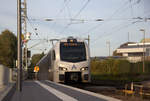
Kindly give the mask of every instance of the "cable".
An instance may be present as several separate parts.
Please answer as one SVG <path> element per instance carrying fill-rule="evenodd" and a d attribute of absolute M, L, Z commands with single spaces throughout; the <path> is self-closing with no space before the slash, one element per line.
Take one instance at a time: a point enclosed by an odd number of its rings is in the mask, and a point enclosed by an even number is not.
<path fill-rule="evenodd" d="M 64 4 L 63 8 L 59 10 L 61 11 L 57 12 L 59 13 L 54 16 L 57 16 L 64 11 L 64 10 L 66 6 L 67 5 L 68 5 L 71 0 L 65 0 L 63 4 Z"/>
<path fill-rule="evenodd" d="M 81 12 L 83 11 L 90 1 L 91 0 L 87 0 L 87 1 L 79 11 L 73 18 L 75 18 L 80 15 Z"/>
<path fill-rule="evenodd" d="M 98 39 L 93 40 L 95 41 L 91 43 L 94 44 L 95 44 L 96 41 L 104 37 L 109 36 L 113 34 L 115 34 L 113 33 L 121 30 L 121 29 L 126 28 L 130 26 L 135 24 L 133 21 L 132 23 L 125 25 L 119 28 L 118 28 L 118 26 L 123 25 L 121 24 L 120 24 L 114 27 L 111 29 L 115 29 L 117 26 L 118 29 L 117 29 L 111 32 L 107 33 L 104 33 L 106 34 L 102 36 L 102 35 L 98 37 L 96 38 Z M 141 22 L 142 22 L 141 19 L 137 20 L 136 18 L 135 21 L 136 19 L 136 23 L 140 21 Z M 127 20 L 131 20 L 132 22 L 133 19 L 134 18 L 130 19 Z M 94 30 L 97 26 L 94 26 L 96 27 L 93 27 Z M 102 25 L 101 23 L 100 25 Z M 146 12 L 146 14 L 147 14 L 147 13 Z M 143 20 L 143 19 L 142 18 L 142 20 Z M 124 22 L 123 21 L 123 23 L 124 23 Z M 91 30 L 92 30 L 92 29 L 91 28 Z M 89 30 L 88 29 L 88 31 L 89 31 Z M 99 37 L 100 37 L 100 38 L 99 39 Z"/>
<path fill-rule="evenodd" d="M 88 31 L 84 32 L 83 33 L 83 34 L 87 34 L 92 31 L 96 29 L 100 26 L 104 24 L 101 23 L 99 24 L 98 24 L 95 26 L 89 29 Z M 120 9 L 124 6 L 122 6 L 118 8 L 107 20 L 110 20 Z M 129 2 L 126 2 L 122 5 L 125 5 Z"/>
<path fill-rule="evenodd" d="M 97 39 L 94 40 L 94 42 L 92 42 L 92 45 L 94 45 L 96 41 L 99 40 L 100 38 L 104 38 L 104 37 L 109 36 L 115 33 L 114 32 L 120 31 L 121 29 L 129 27 L 130 26 L 136 24 L 132 22 L 133 23 L 127 24 L 127 25 L 123 26 L 113 31 L 113 32 L 105 33 L 105 35 L 97 37 Z M 138 22 L 141 21 L 141 19 L 137 20 L 136 22 Z M 115 26 L 116 27 L 119 25 Z M 99 38 L 99 37 L 101 37 Z M 120 26 L 120 25 L 119 26 Z"/>
<path fill-rule="evenodd" d="M 37 35 L 39 34 L 37 33 L 36 30 L 32 25 L 29 18 L 28 17 L 27 15 L 27 20 L 32 29 L 36 36 Z"/>
<path fill-rule="evenodd" d="M 133 25 L 133 23 L 129 23 L 131 24 L 128 24 L 117 29 L 111 32 L 107 33 L 105 33 L 105 35 L 98 36 L 92 43 L 92 45 L 94 45 L 96 41 L 107 36 L 109 36 L 113 34 L 115 34 L 113 33 L 121 30 L 121 29 L 129 27 L 131 25 Z M 118 25 L 117 24 L 117 26 L 118 26 Z"/>
<path fill-rule="evenodd" d="M 131 14 L 132 17 L 134 17 L 133 10 L 132 0 L 129 0 L 130 4 Z"/>
<path fill-rule="evenodd" d="M 41 41 L 33 45 L 29 48 L 27 49 L 30 49 L 36 46 L 41 44 L 42 42 Z M 43 40 L 42 39 L 42 41 L 43 41 Z"/>
<path fill-rule="evenodd" d="M 87 0 L 87 1 L 79 11 L 73 18 L 74 19 L 78 16 L 79 16 L 82 11 L 83 11 L 90 1 L 91 0 Z M 71 21 L 70 23 L 66 25 L 60 33 L 63 33 L 72 23 Z"/>
<path fill-rule="evenodd" d="M 122 6 L 117 9 L 112 15 L 107 19 L 106 20 L 111 20 L 111 18 L 115 15 L 117 15 L 117 13 L 121 11 L 121 12 L 124 12 L 125 10 L 129 9 L 129 7 L 128 8 L 126 6 L 128 6 L 128 3 L 130 2 L 126 1 Z M 90 32 L 100 27 L 99 26 L 103 25 L 104 23 L 103 24 L 100 23 L 100 24 L 98 24 L 87 31 L 83 33 L 85 35 L 85 34 L 88 34 Z M 121 10 L 122 9 L 122 7 L 124 7 L 124 9 L 122 11 Z M 133 3 L 133 4 L 136 4 L 136 2 Z M 126 5 L 126 6 L 123 6 Z M 127 8 L 127 9 L 126 9 Z M 104 20 L 105 21 L 105 20 Z"/>
<path fill-rule="evenodd" d="M 68 4 L 66 4 L 67 12 L 68 10 L 68 15 L 70 18 L 71 19 L 72 18 L 70 9 L 69 8 Z"/>
<path fill-rule="evenodd" d="M 62 13 L 65 9 L 65 8 L 69 3 L 71 0 L 65 0 L 63 4 L 65 6 L 63 6 L 61 10 L 60 8 L 60 11 L 54 16 L 56 17 Z M 50 27 L 53 28 L 54 28 L 56 24 L 56 22 L 54 22 L 54 24 Z"/>

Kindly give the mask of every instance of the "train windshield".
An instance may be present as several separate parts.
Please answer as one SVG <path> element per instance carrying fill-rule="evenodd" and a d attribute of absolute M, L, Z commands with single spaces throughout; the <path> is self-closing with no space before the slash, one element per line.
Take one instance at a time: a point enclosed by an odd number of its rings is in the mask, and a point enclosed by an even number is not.
<path fill-rule="evenodd" d="M 84 42 L 69 43 L 65 42 L 61 42 L 60 45 L 60 59 L 63 61 L 72 62 L 76 62 L 85 61 L 86 59 L 86 51 Z"/>

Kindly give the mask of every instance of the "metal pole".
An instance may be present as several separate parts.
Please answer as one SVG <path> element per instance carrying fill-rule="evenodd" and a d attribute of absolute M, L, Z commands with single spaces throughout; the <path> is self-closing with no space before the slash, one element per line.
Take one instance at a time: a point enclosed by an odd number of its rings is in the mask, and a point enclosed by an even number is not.
<path fill-rule="evenodd" d="M 128 43 L 130 41 L 129 38 L 129 31 L 128 34 Z"/>
<path fill-rule="evenodd" d="M 110 41 L 109 43 L 109 57 L 110 55 Z"/>
<path fill-rule="evenodd" d="M 105 42 L 108 44 L 108 48 L 109 56 L 110 58 L 110 41 Z"/>
<path fill-rule="evenodd" d="M 143 30 L 144 35 L 143 38 L 144 36 L 144 40 L 143 51 L 144 51 L 143 54 L 143 74 L 145 71 L 145 30 Z"/>
<path fill-rule="evenodd" d="M 20 30 L 22 29 L 21 26 L 21 0 L 17 0 L 17 35 L 18 43 L 17 41 L 18 45 L 18 48 L 17 46 L 18 50 L 18 51 L 17 55 L 18 53 L 17 60 L 17 61 L 18 66 L 17 64 L 18 68 L 17 85 L 17 90 L 21 92 L 22 88 L 21 86 L 22 86 L 21 82 L 22 82 L 21 78 L 22 80 L 21 76 L 22 72 L 22 53 L 21 49 L 22 51 L 21 46 L 21 35 L 22 31 Z"/>
<path fill-rule="evenodd" d="M 27 5 L 26 0 L 24 0 L 24 33 L 26 36 L 27 32 L 27 26 L 26 22 L 27 16 Z M 25 70 L 27 71 L 28 66 L 28 62 L 27 51 L 27 41 L 25 44 Z"/>
<path fill-rule="evenodd" d="M 27 47 L 27 43 L 25 43 L 25 69 L 27 72 L 28 66 L 28 62 L 27 51 L 28 51 Z"/>
<path fill-rule="evenodd" d="M 145 71 L 145 30 L 143 29 L 141 29 L 139 30 L 143 32 L 143 39 L 144 37 L 143 42 L 143 74 Z"/>
<path fill-rule="evenodd" d="M 90 36 L 88 34 L 88 47 L 90 47 Z"/>
<path fill-rule="evenodd" d="M 88 42 L 89 54 L 90 52 L 90 35 L 88 35 Z M 91 68 L 89 68 L 89 74 L 90 72 L 89 78 L 90 83 L 91 81 Z M 90 56 L 89 57 L 90 59 Z"/>

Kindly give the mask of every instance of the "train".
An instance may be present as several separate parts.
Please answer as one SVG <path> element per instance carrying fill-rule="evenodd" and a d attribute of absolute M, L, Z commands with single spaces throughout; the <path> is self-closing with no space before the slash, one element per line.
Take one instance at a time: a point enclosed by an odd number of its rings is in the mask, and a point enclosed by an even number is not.
<path fill-rule="evenodd" d="M 37 64 L 38 67 L 39 65 L 39 71 L 37 74 L 37 78 L 40 80 L 50 80 L 54 82 L 60 82 L 64 83 L 69 82 L 81 82 L 86 83 L 91 82 L 91 74 L 90 69 L 91 71 L 90 64 L 90 55 L 89 46 L 86 41 L 85 39 L 76 38 L 72 37 L 68 37 L 68 38 L 59 39 L 53 46 L 50 50 Z"/>

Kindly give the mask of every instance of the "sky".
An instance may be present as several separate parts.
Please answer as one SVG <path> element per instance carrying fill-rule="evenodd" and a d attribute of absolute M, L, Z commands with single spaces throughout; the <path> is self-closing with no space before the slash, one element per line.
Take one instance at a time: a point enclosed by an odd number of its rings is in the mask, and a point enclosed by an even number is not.
<path fill-rule="evenodd" d="M 65 38 L 71 36 L 82 38 L 87 38 L 90 34 L 90 46 L 91 56 L 109 56 L 108 42 L 110 42 L 111 53 L 122 44 L 128 41 L 128 32 L 129 34 L 129 41 L 135 42 L 139 42 L 143 38 L 143 34 L 139 29 L 145 29 L 146 33 L 146 38 L 150 38 L 150 20 L 145 20 L 146 18 L 150 18 L 150 0 L 27 0 L 27 14 L 28 18 L 27 23 L 27 31 L 31 33 L 31 39 L 28 43 L 28 47 L 31 51 L 32 55 L 37 53 L 48 52 L 52 46 L 51 42 L 47 41 L 49 39 L 56 39 Z M 8 29 L 17 35 L 17 0 L 0 0 L 0 32 L 6 29 Z M 46 18 L 53 19 L 53 21 L 45 21 Z M 104 21 L 96 21 L 96 19 L 101 19 Z M 136 19 L 140 17 L 144 19 Z M 74 18 L 76 20 L 70 20 Z"/>

